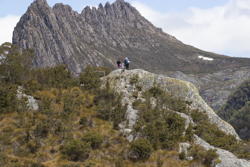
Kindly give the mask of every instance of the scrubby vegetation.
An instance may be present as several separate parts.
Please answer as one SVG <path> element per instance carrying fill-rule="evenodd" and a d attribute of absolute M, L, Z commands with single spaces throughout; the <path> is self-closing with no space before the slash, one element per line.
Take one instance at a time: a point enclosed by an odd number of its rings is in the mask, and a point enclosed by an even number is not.
<path fill-rule="evenodd" d="M 10 45 L 9 52 L 0 65 L 1 74 L 0 95 L 0 139 L 1 153 L 0 163 L 7 167 L 18 166 L 82 166 L 104 164 L 113 161 L 113 155 L 121 151 L 117 148 L 117 152 L 112 151 L 114 147 L 122 148 L 127 145 L 127 141 L 121 137 L 119 132 L 113 129 L 123 120 L 126 107 L 121 107 L 120 97 L 115 95 L 111 90 L 105 89 L 100 90 L 100 77 L 104 74 L 108 74 L 107 68 L 100 68 L 88 67 L 86 71 L 81 74 L 79 78 L 72 75 L 65 65 L 42 69 L 32 69 L 31 64 L 32 54 L 27 52 L 19 53 L 17 49 Z M 33 111 L 27 107 L 27 99 L 17 99 L 17 87 L 22 86 L 26 94 L 31 95 L 39 102 L 39 111 Z M 99 155 L 107 155 L 106 159 Z M 18 73 L 14 70 L 18 69 Z"/>
<path fill-rule="evenodd" d="M 187 167 L 199 162 L 201 166 L 209 166 L 218 157 L 214 150 L 205 151 L 199 148 L 198 152 L 192 147 L 194 159 L 193 161 L 188 161 L 183 158 L 179 159 L 178 146 L 179 142 L 188 142 L 192 143 L 193 134 L 195 133 L 206 140 L 210 143 L 218 147 L 230 149 L 242 157 L 249 157 L 248 147 L 243 144 L 235 142 L 234 138 L 226 135 L 218 130 L 215 126 L 210 124 L 206 117 L 198 112 L 189 109 L 190 103 L 181 100 L 163 91 L 156 86 L 142 94 L 146 101 L 138 100 L 134 102 L 133 107 L 139 110 L 139 119 L 136 124 L 134 133 L 137 138 L 130 144 L 119 130 L 119 124 L 125 120 L 127 106 L 121 104 L 122 97 L 110 88 L 109 83 L 101 88 L 101 84 L 100 77 L 109 73 L 109 69 L 101 68 L 89 67 L 78 77 L 72 75 L 65 65 L 42 69 L 31 69 L 31 60 L 20 60 L 19 58 L 32 59 L 32 52 L 26 52 L 19 53 L 16 47 L 10 48 L 8 47 L 10 51 L 6 56 L 6 60 L 2 60 L 0 64 L 1 75 L 0 92 L 0 166 L 13 167 L 58 167 L 113 166 L 117 167 L 130 166 L 137 166 L 141 167 L 150 166 L 166 166 Z M 37 101 L 40 106 L 37 112 L 27 106 L 27 98 L 17 98 L 16 93 L 19 86 L 23 87 L 24 93 L 33 96 Z M 185 128 L 185 119 L 181 117 L 178 113 L 184 113 L 192 116 L 197 125 Z M 138 81 L 137 76 L 129 82 L 136 85 Z M 16 65 L 18 68 L 18 73 L 14 73 Z M 10 70 L 6 68 L 6 65 L 10 66 Z M 205 126 L 208 131 L 203 131 Z M 14 77 L 18 74 L 17 78 Z"/>
<path fill-rule="evenodd" d="M 131 143 L 131 144 L 128 155 L 130 159 L 134 161 L 143 160 L 147 160 L 150 156 L 153 150 L 153 149 L 149 141 L 145 139 L 138 139 Z"/>
<path fill-rule="evenodd" d="M 136 131 L 141 133 L 142 136 L 148 139 L 155 149 L 166 149 L 171 150 L 177 147 L 178 142 L 182 141 L 183 134 L 185 130 L 185 122 L 183 118 L 182 118 L 178 115 L 167 110 L 152 110 L 154 109 L 141 112 L 140 119 L 137 124 Z M 140 128 L 143 127 L 143 129 Z"/>
<path fill-rule="evenodd" d="M 1 84 L 0 85 L 0 113 L 8 113 L 14 110 L 16 110 L 17 104 L 14 103 L 17 103 L 16 90 L 16 86 Z"/>
<path fill-rule="evenodd" d="M 140 110 L 140 120 L 137 122 L 136 131 L 149 140 L 155 149 L 161 148 L 162 149 L 169 149 L 171 150 L 177 147 L 179 142 L 188 141 L 192 142 L 193 134 L 195 134 L 203 139 L 213 146 L 231 151 L 241 158 L 249 158 L 250 154 L 249 149 L 249 143 L 245 141 L 238 141 L 234 136 L 226 134 L 222 131 L 214 124 L 209 121 L 207 115 L 201 112 L 196 110 L 192 110 L 189 108 L 190 102 L 186 102 L 176 98 L 174 96 L 167 93 L 163 91 L 158 87 L 153 87 L 144 93 L 145 102 L 141 102 L 140 100 L 135 101 L 133 105 L 136 109 Z M 179 116 L 176 112 L 184 113 L 188 115 L 192 118 L 196 125 L 194 126 L 190 126 L 185 130 L 185 120 Z M 154 96 L 155 100 L 151 100 Z M 150 104 L 154 101 L 154 105 Z M 186 131 L 185 135 L 182 134 Z"/>
<path fill-rule="evenodd" d="M 196 160 L 198 160 L 198 162 L 202 162 L 204 165 L 208 167 L 213 166 L 217 163 L 218 163 L 219 159 L 218 161 L 218 156 L 216 152 L 216 150 L 213 150 L 211 149 L 207 151 L 202 147 L 198 145 L 194 145 L 191 149 L 190 152 L 190 156 L 191 156 Z"/>
<path fill-rule="evenodd" d="M 156 87 L 153 87 L 144 93 L 145 103 L 138 100 L 134 102 L 133 106 L 140 110 L 140 118 L 137 124 L 135 129 L 136 133 L 139 133 L 141 137 L 145 138 L 150 142 L 146 145 L 152 145 L 154 150 L 162 149 L 167 150 L 177 150 L 180 142 L 192 142 L 194 132 L 199 135 L 195 128 L 201 128 L 200 124 L 197 122 L 198 126 L 196 127 L 189 126 L 186 130 L 185 127 L 185 119 L 181 117 L 178 113 L 183 113 L 191 115 L 199 111 L 194 111 L 190 110 L 188 106 L 191 103 L 180 100 Z M 195 147 L 191 151 L 191 155 L 194 159 L 193 164 L 197 163 L 201 165 L 209 166 L 219 157 L 214 150 L 210 150 L 206 151 L 199 146 L 199 150 L 194 151 Z M 186 155 L 180 153 L 179 158 L 184 160 Z M 154 105 L 150 104 L 154 100 Z M 156 98 L 152 101 L 152 97 Z M 216 135 L 215 133 L 211 135 Z"/>
<path fill-rule="evenodd" d="M 214 146 L 231 151 L 232 152 L 239 157 L 249 159 L 250 155 L 250 153 L 249 146 L 250 146 L 249 142 L 245 141 L 238 141 L 234 136 L 230 135 L 228 135 L 223 132 L 215 125 L 209 122 L 207 115 L 201 112 L 197 111 L 190 112 L 192 117 L 197 126 L 194 127 L 195 134 L 196 134 L 209 143 Z"/>
<path fill-rule="evenodd" d="M 89 143 L 79 140 L 73 139 L 63 145 L 61 149 L 62 154 L 65 155 L 68 160 L 73 161 L 82 161 L 86 160 L 89 156 L 90 152 L 90 148 L 91 148 Z"/>

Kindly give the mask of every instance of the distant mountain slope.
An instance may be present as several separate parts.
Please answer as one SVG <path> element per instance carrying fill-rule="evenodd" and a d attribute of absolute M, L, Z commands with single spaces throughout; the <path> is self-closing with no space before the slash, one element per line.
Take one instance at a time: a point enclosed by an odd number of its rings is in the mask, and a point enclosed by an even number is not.
<path fill-rule="evenodd" d="M 239 68 L 231 68 L 212 73 L 206 74 L 205 73 L 201 74 L 187 74 L 180 72 L 172 72 L 168 74 L 168 76 L 187 81 L 192 83 L 197 87 L 199 88 L 200 92 L 200 93 L 203 98 L 215 111 L 219 111 L 223 105 L 227 102 L 228 98 L 245 80 L 250 79 L 250 67 L 243 67 Z"/>
<path fill-rule="evenodd" d="M 228 100 L 224 107 L 219 111 L 219 115 L 225 120 L 231 123 L 237 131 L 240 136 L 245 139 L 250 139 L 250 123 L 249 125 L 250 119 L 250 80 L 243 82 L 243 84 L 230 96 L 229 96 Z"/>
<path fill-rule="evenodd" d="M 24 49 L 31 48 L 35 50 L 36 56 L 33 63 L 37 67 L 53 66 L 59 64 L 67 64 L 74 73 L 79 73 L 89 64 L 98 66 L 102 65 L 114 67 L 117 59 L 121 59 L 127 56 L 132 60 L 132 66 L 135 68 L 142 68 L 150 71 L 163 73 L 167 71 L 180 71 L 188 73 L 201 73 L 212 72 L 224 69 L 236 67 L 249 66 L 250 59 L 232 58 L 211 53 L 200 50 L 191 46 L 185 45 L 174 37 L 165 33 L 160 29 L 156 27 L 143 17 L 140 14 L 134 7 L 122 0 L 118 0 L 112 4 L 107 3 L 105 6 L 101 5 L 97 8 L 86 7 L 80 14 L 72 10 L 70 6 L 61 4 L 57 4 L 52 8 L 48 6 L 46 0 L 35 0 L 30 6 L 27 11 L 21 18 L 14 31 L 13 36 L 13 43 Z"/>

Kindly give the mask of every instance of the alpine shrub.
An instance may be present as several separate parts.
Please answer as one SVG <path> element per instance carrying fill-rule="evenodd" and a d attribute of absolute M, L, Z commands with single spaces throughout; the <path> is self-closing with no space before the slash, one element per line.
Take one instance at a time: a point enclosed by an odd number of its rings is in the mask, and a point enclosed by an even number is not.
<path fill-rule="evenodd" d="M 129 158 L 130 159 L 134 161 L 145 160 L 147 160 L 150 156 L 153 150 L 153 149 L 149 141 L 145 139 L 138 139 L 131 143 L 131 144 L 128 156 Z"/>

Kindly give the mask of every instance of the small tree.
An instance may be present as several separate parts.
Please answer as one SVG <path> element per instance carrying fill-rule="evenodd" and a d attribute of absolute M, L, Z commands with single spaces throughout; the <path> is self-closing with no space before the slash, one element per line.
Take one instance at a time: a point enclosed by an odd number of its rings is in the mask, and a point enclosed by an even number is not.
<path fill-rule="evenodd" d="M 14 86 L 10 86 L 0 85 L 0 113 L 5 113 L 12 112 L 16 111 L 18 102 L 18 100 L 16 96 L 16 88 Z"/>
<path fill-rule="evenodd" d="M 0 55 L 4 55 L 0 64 L 0 79 L 5 82 L 10 83 L 16 84 L 20 84 L 26 80 L 29 79 L 32 65 L 32 59 L 34 55 L 32 50 L 25 50 L 21 52 L 20 51 L 16 46 L 10 45 L 10 48 L 5 48 L 3 47 L 7 44 L 2 44 L 4 45 L 0 46 Z M 8 54 L 4 54 L 5 51 Z"/>
<path fill-rule="evenodd" d="M 138 139 L 131 143 L 131 144 L 128 156 L 131 160 L 136 161 L 143 160 L 147 160 L 150 156 L 153 150 L 153 149 L 149 141 L 145 139 Z"/>
<path fill-rule="evenodd" d="M 34 79 L 38 81 L 38 83 L 44 86 L 45 87 L 62 88 L 66 88 L 71 87 L 78 86 L 78 82 L 76 78 L 74 78 L 69 70 L 66 65 L 60 65 L 53 67 L 49 68 L 39 69 L 33 70 Z"/>
<path fill-rule="evenodd" d="M 80 74 L 80 83 L 84 85 L 82 86 L 87 90 L 91 90 L 99 88 L 101 84 L 100 77 L 100 76 L 96 70 L 96 69 L 97 68 L 93 67 L 88 66 L 84 71 L 84 72 Z"/>

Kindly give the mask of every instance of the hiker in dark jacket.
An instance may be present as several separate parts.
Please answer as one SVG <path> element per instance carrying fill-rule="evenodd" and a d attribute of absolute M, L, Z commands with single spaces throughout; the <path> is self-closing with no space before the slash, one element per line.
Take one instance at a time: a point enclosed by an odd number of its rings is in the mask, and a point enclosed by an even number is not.
<path fill-rule="evenodd" d="M 126 70 L 129 70 L 129 66 L 130 62 L 127 56 L 124 60 L 124 65 Z"/>
<path fill-rule="evenodd" d="M 120 60 L 117 61 L 117 66 L 118 68 L 122 68 L 122 64 Z"/>

